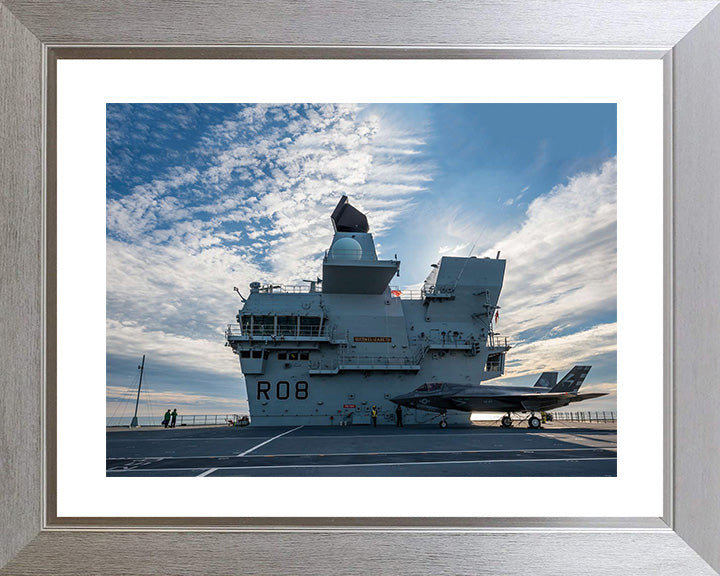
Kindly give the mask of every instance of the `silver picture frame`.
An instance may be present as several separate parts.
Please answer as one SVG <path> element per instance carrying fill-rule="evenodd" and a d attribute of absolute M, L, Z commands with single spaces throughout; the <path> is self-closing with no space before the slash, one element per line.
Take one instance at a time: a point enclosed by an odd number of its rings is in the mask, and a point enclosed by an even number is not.
<path fill-rule="evenodd" d="M 719 195 L 720 169 L 720 12 L 717 0 L 633 0 L 599 3 L 588 0 L 557 2 L 550 0 L 364 1 L 255 2 L 247 0 L 164 1 L 158 0 L 0 0 L 0 393 L 0 574 L 165 574 L 169 573 L 336 574 L 396 573 L 507 574 L 523 570 L 538 574 L 715 574 L 720 568 L 720 423 L 712 409 L 720 404 L 720 339 L 714 336 L 720 320 Z M 664 240 L 665 412 L 664 514 L 659 518 L 291 518 L 222 519 L 58 518 L 55 499 L 54 311 L 55 65 L 60 58 L 642 58 L 663 60 L 665 109 Z"/>

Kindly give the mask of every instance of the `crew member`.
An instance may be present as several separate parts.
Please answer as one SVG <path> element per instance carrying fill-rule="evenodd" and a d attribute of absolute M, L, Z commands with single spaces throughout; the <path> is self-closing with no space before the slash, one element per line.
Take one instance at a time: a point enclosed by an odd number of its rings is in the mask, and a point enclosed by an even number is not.
<path fill-rule="evenodd" d="M 171 416 L 171 412 L 169 408 L 164 415 L 163 419 L 162 424 L 164 428 L 167 428 L 169 424 Z"/>
<path fill-rule="evenodd" d="M 173 409 L 172 413 L 171 414 L 171 418 L 170 427 L 173 428 L 174 428 L 176 424 L 177 414 L 177 409 Z"/>
<path fill-rule="evenodd" d="M 396 426 L 399 427 L 403 427 L 402 416 L 402 407 L 398 404 L 395 411 L 396 417 Z"/>
<path fill-rule="evenodd" d="M 371 418 L 373 426 L 374 427 L 376 427 L 377 423 L 377 409 L 375 405 L 373 405 L 371 409 Z"/>

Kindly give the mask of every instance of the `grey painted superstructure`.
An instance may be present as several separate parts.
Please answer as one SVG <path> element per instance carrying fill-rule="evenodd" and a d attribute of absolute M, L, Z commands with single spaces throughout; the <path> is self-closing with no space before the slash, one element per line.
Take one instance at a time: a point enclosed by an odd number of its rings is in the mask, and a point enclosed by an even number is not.
<path fill-rule="evenodd" d="M 331 217 L 335 230 L 333 241 L 323 260 L 323 279 L 304 286 L 280 286 L 251 283 L 250 292 L 237 316 L 238 324 L 229 325 L 226 334 L 228 343 L 239 357 L 245 378 L 252 425 L 268 425 L 369 423 L 372 406 L 378 406 L 378 425 L 394 423 L 395 406 L 389 399 L 429 381 L 440 380 L 474 384 L 503 375 L 505 354 L 510 347 L 493 332 L 493 322 L 504 277 L 505 261 L 499 258 L 443 257 L 432 268 L 420 291 L 400 293 L 389 285 L 401 266 L 399 260 L 379 260 L 365 216 L 348 204 L 344 195 Z M 405 410 L 405 423 L 422 423 L 438 418 L 427 411 Z M 448 421 L 468 422 L 469 414 L 452 414 Z"/>

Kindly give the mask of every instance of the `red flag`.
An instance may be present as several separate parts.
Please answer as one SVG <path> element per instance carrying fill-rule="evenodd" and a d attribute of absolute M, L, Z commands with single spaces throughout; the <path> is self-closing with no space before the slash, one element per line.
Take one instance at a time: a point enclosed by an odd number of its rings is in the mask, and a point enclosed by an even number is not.
<path fill-rule="evenodd" d="M 495 319 L 495 323 L 497 324 L 499 317 L 499 312 L 500 311 L 496 310 Z"/>
<path fill-rule="evenodd" d="M 395 297 L 400 297 L 400 296 L 402 293 L 402 291 L 398 290 L 391 290 L 391 295 Z"/>

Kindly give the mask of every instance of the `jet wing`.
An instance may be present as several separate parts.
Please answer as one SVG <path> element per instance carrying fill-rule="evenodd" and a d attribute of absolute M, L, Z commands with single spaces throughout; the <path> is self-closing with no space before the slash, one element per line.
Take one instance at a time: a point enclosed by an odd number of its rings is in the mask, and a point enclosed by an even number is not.
<path fill-rule="evenodd" d="M 568 395 L 564 393 L 547 393 L 543 394 L 533 394 L 521 395 L 518 400 L 525 410 L 536 411 L 552 408 L 556 406 L 559 398 L 567 398 Z"/>
<path fill-rule="evenodd" d="M 565 392 L 549 393 L 514 394 L 502 395 L 491 397 L 499 401 L 517 404 L 521 406 L 524 410 L 535 411 L 552 408 L 558 405 L 558 400 L 563 399 L 567 399 L 569 395 Z"/>
<path fill-rule="evenodd" d="M 471 394 L 458 394 L 457 396 L 445 397 L 444 400 L 456 410 L 469 411 L 487 411 L 490 404 L 500 410 L 516 410 L 537 411 L 549 409 L 568 403 L 568 398 L 574 396 L 563 392 L 553 393 L 545 392 L 543 393 L 530 393 L 526 394 L 520 393 L 498 394 L 487 395 L 475 393 Z"/>
<path fill-rule="evenodd" d="M 515 397 L 526 410 L 538 410 L 549 409 L 557 405 L 558 400 L 563 399 L 570 402 L 575 402 L 603 396 L 608 394 L 605 393 L 568 394 L 564 392 L 546 393 L 538 394 L 516 395 Z"/>
<path fill-rule="evenodd" d="M 571 400 L 572 401 L 574 402 L 584 400 L 595 398 L 607 395 L 609 393 L 586 393 L 582 394 L 578 394 L 573 396 Z"/>

